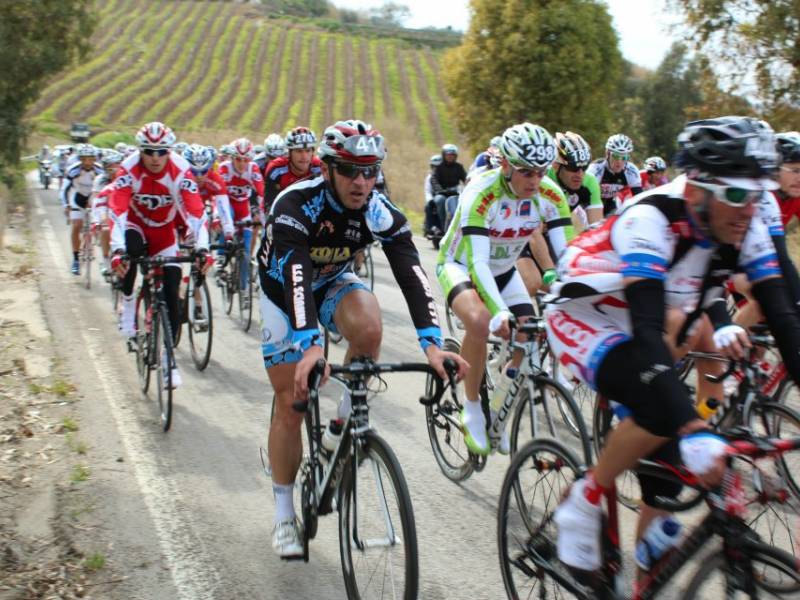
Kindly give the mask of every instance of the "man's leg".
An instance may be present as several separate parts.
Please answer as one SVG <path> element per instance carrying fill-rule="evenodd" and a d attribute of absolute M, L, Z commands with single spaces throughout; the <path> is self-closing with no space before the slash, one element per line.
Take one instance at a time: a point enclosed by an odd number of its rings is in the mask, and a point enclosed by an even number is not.
<path fill-rule="evenodd" d="M 436 210 L 438 221 L 438 227 L 443 231 L 445 230 L 446 220 L 446 208 L 445 204 L 446 198 L 442 195 L 436 195 L 434 198 L 434 202 Z"/>
<path fill-rule="evenodd" d="M 542 285 L 542 277 L 539 269 L 532 258 L 524 257 L 520 257 L 516 262 L 516 267 L 524 283 L 530 297 L 534 297 Z"/>

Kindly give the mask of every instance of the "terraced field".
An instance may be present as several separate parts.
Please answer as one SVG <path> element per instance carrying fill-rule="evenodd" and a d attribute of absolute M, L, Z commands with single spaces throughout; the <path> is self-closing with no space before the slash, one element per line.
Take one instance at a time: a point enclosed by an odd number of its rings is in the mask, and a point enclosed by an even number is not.
<path fill-rule="evenodd" d="M 98 4 L 100 20 L 93 39 L 94 53 L 53 81 L 30 111 L 31 116 L 42 123 L 64 125 L 74 120 L 88 121 L 95 129 L 129 129 L 154 118 L 172 125 L 183 136 L 233 132 L 260 140 L 270 131 L 284 131 L 293 125 L 308 124 L 317 132 L 334 119 L 357 116 L 378 126 L 390 120 L 394 128 L 406 132 L 425 155 L 453 137 L 455 129 L 447 119 L 447 102 L 439 76 L 439 51 L 415 48 L 395 39 L 379 39 L 331 33 L 260 16 L 257 8 L 243 4 L 170 0 L 112 0 Z"/>

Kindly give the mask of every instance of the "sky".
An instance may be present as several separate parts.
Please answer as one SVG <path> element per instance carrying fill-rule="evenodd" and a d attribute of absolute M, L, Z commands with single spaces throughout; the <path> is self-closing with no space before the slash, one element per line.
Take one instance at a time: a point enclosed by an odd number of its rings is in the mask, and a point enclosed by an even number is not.
<path fill-rule="evenodd" d="M 665 0 L 606 0 L 621 40 L 621 50 L 626 59 L 651 69 L 655 69 L 672 44 L 673 37 L 661 23 L 668 23 L 675 18 L 665 14 L 664 8 Z M 412 15 L 405 25 L 414 28 L 421 28 L 429 26 L 444 27 L 450 25 L 455 29 L 466 31 L 469 22 L 468 0 L 393 0 L 409 7 Z M 332 0 L 336 6 L 353 9 L 366 9 L 382 5 L 384 0 Z"/>

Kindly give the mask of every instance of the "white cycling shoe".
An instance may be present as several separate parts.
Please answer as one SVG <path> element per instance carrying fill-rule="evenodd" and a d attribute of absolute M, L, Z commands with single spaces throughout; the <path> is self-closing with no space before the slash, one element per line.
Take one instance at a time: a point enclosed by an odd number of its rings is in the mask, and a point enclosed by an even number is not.
<path fill-rule="evenodd" d="M 557 551 L 559 560 L 570 567 L 593 572 L 601 567 L 601 553 L 600 534 L 602 523 L 602 509 L 600 505 L 593 505 L 586 498 L 584 494 L 586 479 L 580 479 L 573 484 L 569 494 L 557 508 L 555 512 L 554 521 L 558 527 Z"/>
<path fill-rule="evenodd" d="M 462 409 L 461 416 L 461 423 L 464 430 L 464 435 L 465 443 L 470 451 L 475 454 L 485 456 L 490 453 L 491 448 L 486 430 L 485 420 L 482 413 L 475 415 L 467 411 L 467 409 Z"/>
<path fill-rule="evenodd" d="M 274 525 L 272 533 L 272 546 L 278 556 L 285 559 L 300 558 L 304 556 L 303 546 L 301 538 L 301 527 L 296 518 L 294 517 L 279 522 Z"/>
<path fill-rule="evenodd" d="M 166 376 L 167 362 L 166 355 L 162 355 L 162 366 L 164 375 L 163 386 L 164 389 L 167 389 L 168 383 L 171 383 L 171 389 L 176 389 L 182 385 L 182 379 L 179 370 L 176 366 L 171 369 L 171 377 L 169 382 Z"/>

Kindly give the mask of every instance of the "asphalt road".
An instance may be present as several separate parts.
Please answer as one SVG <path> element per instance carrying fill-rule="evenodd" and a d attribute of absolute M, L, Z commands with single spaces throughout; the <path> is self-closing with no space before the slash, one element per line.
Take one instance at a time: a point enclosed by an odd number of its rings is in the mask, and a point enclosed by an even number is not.
<path fill-rule="evenodd" d="M 345 598 L 340 562 L 336 514 L 321 519 L 308 564 L 283 562 L 273 554 L 270 541 L 274 507 L 271 486 L 261 467 L 259 448 L 265 444 L 272 392 L 260 355 L 257 319 L 248 335 L 237 329 L 235 321 L 219 311 L 219 295 L 211 289 L 216 308 L 212 359 L 204 373 L 194 369 L 185 339 L 176 353 L 184 384 L 176 393 L 172 430 L 165 435 L 160 429 L 156 401 L 140 395 L 133 354 L 128 354 L 112 314 L 108 286 L 97 276 L 90 291 L 69 273 L 68 231 L 55 192 L 34 189 L 34 243 L 40 258 L 42 297 L 53 340 L 85 400 L 79 404 L 83 435 L 91 439 L 92 484 L 97 491 L 95 513 L 101 525 L 98 535 L 109 545 L 109 560 L 129 576 L 108 593 L 112 598 L 296 598 Z M 371 403 L 371 423 L 396 451 L 410 489 L 418 535 L 421 595 L 425 599 L 505 597 L 499 568 L 496 540 L 496 506 L 508 458 L 493 454 L 485 470 L 458 486 L 445 479 L 434 460 L 425 426 L 424 409 L 417 401 L 424 388 L 423 375 L 405 374 L 388 377 L 389 389 Z M 375 291 L 383 311 L 384 337 L 382 361 L 424 361 L 404 300 L 381 251 L 375 252 Z M 418 247 L 442 311 L 441 293 L 433 277 L 435 254 L 428 241 L 419 238 Z M 341 360 L 343 349 L 334 348 L 333 361 Z M 633 518 L 625 517 L 628 532 Z"/>

